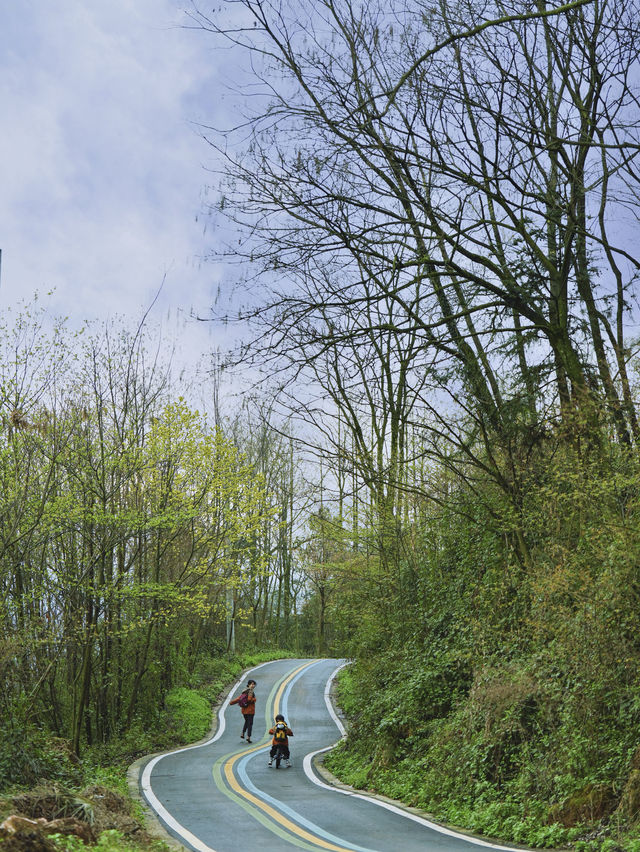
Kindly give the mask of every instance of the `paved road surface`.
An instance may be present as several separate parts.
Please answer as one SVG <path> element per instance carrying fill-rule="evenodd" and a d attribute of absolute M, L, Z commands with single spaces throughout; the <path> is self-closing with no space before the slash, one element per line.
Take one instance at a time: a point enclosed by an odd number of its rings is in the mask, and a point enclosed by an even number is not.
<path fill-rule="evenodd" d="M 313 756 L 333 745 L 343 731 L 328 698 L 329 683 L 342 662 L 335 660 L 282 660 L 260 665 L 248 674 L 257 681 L 257 702 L 252 745 L 241 740 L 242 716 L 237 706 L 229 707 L 227 698 L 220 711 L 216 735 L 206 743 L 150 759 L 141 774 L 142 794 L 167 828 L 185 847 L 203 852 L 235 852 L 239 849 L 254 849 L 258 852 L 286 852 L 295 848 L 341 852 L 479 852 L 483 849 L 508 849 L 445 830 L 409 812 L 353 792 L 330 787 L 313 770 Z M 276 712 L 282 712 L 295 734 L 290 740 L 293 767 L 276 769 L 267 767 L 270 738 L 267 733 Z M 246 683 L 246 677 L 229 695 L 234 698 Z"/>

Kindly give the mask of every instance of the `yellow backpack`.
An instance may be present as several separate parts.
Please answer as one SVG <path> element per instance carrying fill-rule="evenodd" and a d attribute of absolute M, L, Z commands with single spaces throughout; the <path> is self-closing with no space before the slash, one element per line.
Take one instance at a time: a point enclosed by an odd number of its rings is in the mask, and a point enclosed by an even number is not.
<path fill-rule="evenodd" d="M 283 741 L 287 739 L 287 727 L 286 722 L 278 721 L 274 727 L 274 739 L 277 741 Z"/>

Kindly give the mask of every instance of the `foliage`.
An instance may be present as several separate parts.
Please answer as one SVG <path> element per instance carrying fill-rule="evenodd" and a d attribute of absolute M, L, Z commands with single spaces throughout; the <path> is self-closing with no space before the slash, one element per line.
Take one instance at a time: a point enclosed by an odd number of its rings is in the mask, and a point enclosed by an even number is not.
<path fill-rule="evenodd" d="M 52 790 L 73 800 L 79 794 L 81 802 L 86 802 L 81 790 L 98 788 L 103 795 L 107 791 L 116 791 L 122 798 L 123 805 L 142 823 L 145 819 L 137 804 L 130 799 L 127 770 L 132 759 L 139 754 L 189 744 L 209 730 L 211 725 L 211 705 L 242 671 L 279 656 L 286 657 L 288 652 L 273 653 L 267 650 L 257 650 L 251 653 L 230 658 L 213 660 L 203 659 L 198 669 L 201 673 L 201 680 L 191 688 L 180 687 L 169 691 L 164 707 L 159 714 L 155 728 L 149 731 L 135 724 L 121 741 L 89 749 L 81 760 L 77 760 L 66 745 L 45 732 L 38 732 L 29 746 L 35 755 L 37 749 L 42 761 L 37 768 L 38 780 L 45 778 L 55 783 L 42 789 L 49 796 Z M 137 841 L 134 835 L 125 835 L 119 830 L 100 831 L 95 848 L 104 852 L 137 852 L 141 848 L 163 851 L 169 847 L 161 841 L 145 836 L 143 841 Z M 7 798 L 0 800 L 0 814 L 3 818 L 13 811 L 10 796 L 21 795 L 30 784 L 33 776 L 22 771 L 14 773 L 17 783 L 3 783 Z M 79 852 L 87 847 L 78 837 L 54 834 L 51 839 L 59 852 Z M 72 762 L 73 772 L 65 772 L 64 751 Z M 26 790 L 30 797 L 36 797 L 38 790 Z M 217 680 L 207 679 L 212 673 Z"/>
<path fill-rule="evenodd" d="M 422 553 L 416 572 L 423 597 L 406 605 L 416 623 L 409 643 L 392 642 L 372 656 L 366 631 L 359 631 L 355 664 L 340 678 L 340 700 L 350 719 L 349 738 L 326 762 L 346 781 L 420 806 L 440 819 L 480 833 L 534 846 L 558 846 L 587 836 L 597 825 L 621 841 L 638 818 L 637 792 L 640 650 L 634 630 L 640 542 L 637 511 L 638 473 L 634 460 L 626 453 L 580 458 L 572 447 L 559 443 L 531 469 L 523 520 L 531 546 L 532 564 L 524 571 L 490 527 L 479 529 L 473 521 L 473 503 L 460 491 L 456 498 L 467 507 L 467 514 L 434 516 L 424 531 L 439 547 Z"/>
<path fill-rule="evenodd" d="M 329 644 L 356 661 L 344 692 L 351 719 L 349 740 L 329 761 L 366 786 L 390 792 L 481 830 L 541 845 L 592 840 L 588 832 L 629 833 L 638 819 L 640 645 L 637 638 L 640 550 L 640 434 L 628 323 L 637 288 L 640 257 L 623 223 L 634 219 L 639 176 L 634 163 L 640 137 L 635 84 L 640 57 L 637 1 L 537 4 L 458 3 L 368 2 L 229 3 L 210 15 L 195 9 L 192 16 L 210 33 L 245 48 L 260 96 L 232 129 L 212 139 L 227 163 L 224 212 L 243 236 L 230 251 L 264 287 L 248 312 L 256 333 L 249 355 L 277 377 L 276 402 L 320 436 L 314 449 L 321 461 L 319 510 L 311 512 L 305 566 L 310 582 L 303 614 L 307 645 L 318 653 Z M 239 35 L 237 8 L 247 16 Z M 597 835 L 603 847 L 619 838 Z"/>
<path fill-rule="evenodd" d="M 183 687 L 178 687 L 170 691 L 165 698 L 165 702 L 168 712 L 168 723 L 174 731 L 174 738 L 179 742 L 191 743 L 199 740 L 209 731 L 211 724 L 211 708 L 209 702 L 197 692 Z"/>
<path fill-rule="evenodd" d="M 138 852 L 140 846 L 134 842 L 126 839 L 121 832 L 111 829 L 101 833 L 93 847 L 98 852 Z M 50 838 L 59 852 L 84 852 L 86 846 L 80 838 L 68 835 L 51 835 Z M 157 839 L 145 843 L 145 847 L 156 852 L 163 852 L 171 847 Z"/>
<path fill-rule="evenodd" d="M 439 3 L 333 0 L 267 3 L 227 0 L 211 19 L 193 7 L 191 20 L 249 50 L 248 68 L 260 75 L 251 111 L 217 142 L 228 168 L 226 211 L 242 235 L 234 251 L 265 286 L 247 311 L 257 333 L 248 353 L 276 387 L 276 398 L 234 423 L 208 419 L 170 391 L 169 373 L 145 353 L 144 336 L 107 328 L 72 344 L 58 331 L 49 339 L 28 319 L 0 331 L 0 675 L 5 685 L 0 710 L 18 722 L 6 745 L 51 730 L 71 741 L 71 750 L 147 749 L 174 736 L 199 736 L 206 708 L 194 692 L 208 678 L 210 703 L 236 643 L 349 656 L 356 661 L 342 683 L 350 737 L 327 761 L 354 783 L 404 799 L 469 829 L 533 845 L 636 843 L 640 808 L 640 644 L 636 622 L 640 593 L 640 426 L 627 320 L 637 285 L 640 260 L 623 224 L 634 219 L 640 133 L 635 86 L 640 55 L 636 0 L 535 4 Z M 295 449 L 302 444 L 320 459 L 315 506 Z M 18 763 L 20 775 L 35 771 L 28 748 Z M 174 728 L 167 726 L 162 703 L 173 707 Z M 269 426 L 276 408 L 286 425 Z"/>
<path fill-rule="evenodd" d="M 0 785 L 73 773 L 73 767 L 38 746 L 39 733 L 54 732 L 77 756 L 83 749 L 145 748 L 162 738 L 159 719 L 163 700 L 175 688 L 190 686 L 206 676 L 206 659 L 219 660 L 218 685 L 228 679 L 227 657 L 234 654 L 230 634 L 241 635 L 255 601 L 245 594 L 259 577 L 268 576 L 268 557 L 254 545 L 275 515 L 262 474 L 231 439 L 180 398 L 171 398 L 167 368 L 157 361 L 149 368 L 143 331 L 132 334 L 109 325 L 77 339 L 59 327 L 51 338 L 33 317 L 23 316 L 0 332 L 0 484 L 0 672 L 4 686 L 0 701 L 2 716 L 12 721 L 0 737 Z M 256 634 L 247 628 L 243 638 L 248 648 L 256 643 Z"/>
<path fill-rule="evenodd" d="M 47 732 L 30 724 L 21 724 L 15 719 L 0 729 L 0 791 L 19 784 L 33 785 L 43 778 L 47 778 L 65 785 L 79 784 L 83 776 L 80 767 L 67 742 L 59 738 L 53 737 Z"/>

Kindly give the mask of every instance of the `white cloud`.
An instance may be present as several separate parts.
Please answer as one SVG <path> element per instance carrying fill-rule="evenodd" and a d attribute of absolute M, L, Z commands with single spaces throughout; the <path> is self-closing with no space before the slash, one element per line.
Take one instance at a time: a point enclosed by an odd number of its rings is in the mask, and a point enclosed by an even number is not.
<path fill-rule="evenodd" d="M 137 321 L 167 274 L 160 310 L 206 313 L 213 299 L 219 271 L 212 265 L 199 266 L 197 260 L 208 248 L 197 220 L 202 187 L 208 179 L 201 166 L 212 154 L 190 123 L 203 117 L 210 105 L 200 101 L 202 92 L 215 93 L 219 63 L 227 59 L 215 52 L 203 34 L 183 29 L 176 0 L 71 0 L 56 4 L 27 0 L 17 4 L 5 4 L 0 12 L 0 105 L 4 129 L 0 139 L 0 247 L 3 251 L 0 306 L 55 288 L 52 309 L 78 320 L 125 313 Z M 183 345 L 195 349 L 216 344 L 201 323 L 189 329 Z"/>

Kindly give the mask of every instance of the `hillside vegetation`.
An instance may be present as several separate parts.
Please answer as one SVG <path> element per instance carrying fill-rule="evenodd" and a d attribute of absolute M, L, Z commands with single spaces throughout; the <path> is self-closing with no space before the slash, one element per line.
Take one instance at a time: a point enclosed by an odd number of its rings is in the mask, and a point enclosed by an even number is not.
<path fill-rule="evenodd" d="M 634 456 L 608 449 L 596 463 L 601 447 L 586 459 L 561 436 L 549 437 L 528 468 L 529 481 L 522 518 L 532 560 L 526 567 L 513 558 L 505 531 L 478 512 L 477 496 L 459 488 L 454 498 L 459 514 L 437 511 L 407 531 L 395 578 L 360 571 L 357 584 L 336 598 L 336 618 L 342 617 L 344 605 L 358 613 L 358 625 L 349 646 L 356 662 L 342 677 L 339 696 L 351 722 L 347 742 L 326 762 L 344 780 L 424 808 L 440 819 L 481 833 L 527 844 L 557 846 L 594 837 L 592 845 L 577 843 L 575 848 L 607 849 L 606 843 L 635 837 L 640 816 L 640 650 L 638 638 L 638 474 Z M 498 500 L 492 503 L 493 517 L 501 515 Z"/>
<path fill-rule="evenodd" d="M 488 835 L 539 846 L 574 845 L 578 850 L 640 849 L 640 434 L 637 350 L 640 16 L 638 0 L 570 0 L 566 3 L 393 0 L 224 0 L 210 13 L 190 7 L 190 26 L 204 29 L 214 46 L 246 51 L 246 75 L 225 104 L 242 118 L 207 139 L 224 162 L 221 188 L 210 213 L 221 227 L 216 252 L 237 261 L 238 287 L 222 287 L 214 316 L 243 323 L 242 344 L 206 376 L 211 411 L 199 412 L 176 386 L 143 324 L 134 334 L 112 325 L 74 337 L 63 328 L 44 334 L 35 315 L 8 321 L 0 336 L 0 676 L 5 687 L 0 697 L 0 785 L 22 784 L 63 764 L 46 744 L 55 735 L 76 758 L 153 729 L 174 690 L 200 685 L 239 649 L 352 657 L 339 694 L 351 721 L 348 740 L 327 761 L 341 778 L 424 807 L 438 818 Z M 219 392 L 235 367 L 255 382 L 252 391 L 225 411 Z"/>

